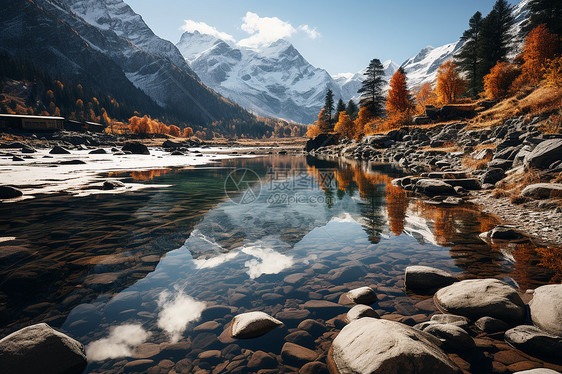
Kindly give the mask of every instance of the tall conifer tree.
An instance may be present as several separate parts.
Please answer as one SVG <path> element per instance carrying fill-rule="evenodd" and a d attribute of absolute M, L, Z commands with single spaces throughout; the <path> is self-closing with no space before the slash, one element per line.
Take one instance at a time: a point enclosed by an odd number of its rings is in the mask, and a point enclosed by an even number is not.
<path fill-rule="evenodd" d="M 385 98 L 383 94 L 384 79 L 384 69 L 379 59 L 372 59 L 364 74 L 365 78 L 362 83 L 362 87 L 358 91 L 361 95 L 360 103 L 362 107 L 366 106 L 369 110 L 372 116 L 383 116 L 384 110 Z"/>

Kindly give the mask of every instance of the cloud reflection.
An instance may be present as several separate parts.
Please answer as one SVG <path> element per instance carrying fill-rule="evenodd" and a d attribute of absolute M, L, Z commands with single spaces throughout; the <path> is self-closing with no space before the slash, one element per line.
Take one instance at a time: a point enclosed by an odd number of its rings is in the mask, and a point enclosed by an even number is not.
<path fill-rule="evenodd" d="M 89 361 L 100 361 L 111 358 L 126 357 L 131 356 L 135 347 L 145 342 L 150 335 L 140 324 L 125 324 L 120 326 L 112 327 L 109 336 L 90 343 L 86 347 L 86 354 Z"/>
<path fill-rule="evenodd" d="M 224 263 L 229 261 L 239 255 L 240 252 L 236 251 L 237 252 L 230 252 L 225 254 L 221 254 L 207 259 L 194 259 L 193 261 L 195 264 L 197 269 L 213 268 L 218 266 Z"/>
<path fill-rule="evenodd" d="M 177 342 L 186 328 L 189 322 L 198 320 L 201 316 L 202 311 L 206 308 L 206 303 L 198 301 L 190 296 L 183 293 L 183 291 L 178 291 L 174 295 L 168 291 L 163 291 L 159 296 L 158 305 L 161 309 L 158 318 L 158 326 L 168 334 L 171 342 Z"/>
<path fill-rule="evenodd" d="M 256 258 L 245 262 L 245 266 L 249 268 L 247 272 L 251 279 L 255 279 L 264 274 L 277 274 L 294 264 L 294 260 L 293 257 L 287 256 L 277 252 L 270 248 L 263 248 L 259 246 L 255 246 L 253 247 L 246 247 L 242 249 L 242 252 Z"/>

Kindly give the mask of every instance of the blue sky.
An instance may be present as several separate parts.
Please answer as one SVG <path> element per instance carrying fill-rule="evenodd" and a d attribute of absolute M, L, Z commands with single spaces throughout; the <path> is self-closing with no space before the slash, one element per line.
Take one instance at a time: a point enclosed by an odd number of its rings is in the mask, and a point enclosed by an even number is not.
<path fill-rule="evenodd" d="M 467 27 L 469 18 L 478 10 L 487 15 L 496 0 L 401 0 L 349 0 L 344 2 L 312 0 L 196 0 L 124 0 L 139 14 L 158 36 L 177 44 L 182 33 L 182 26 L 188 30 L 212 27 L 223 36 L 250 46 L 265 42 L 280 35 L 291 41 L 306 59 L 315 66 L 326 69 L 330 73 L 356 72 L 364 68 L 373 57 L 383 61 L 391 59 L 400 64 L 427 45 L 438 46 L 456 41 Z M 517 4 L 519 0 L 508 0 L 512 5 Z"/>

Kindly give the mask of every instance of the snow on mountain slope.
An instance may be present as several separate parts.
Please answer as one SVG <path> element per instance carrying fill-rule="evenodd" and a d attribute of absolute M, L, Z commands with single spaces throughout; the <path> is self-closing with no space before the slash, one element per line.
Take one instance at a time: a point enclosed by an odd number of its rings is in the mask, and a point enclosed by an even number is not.
<path fill-rule="evenodd" d="M 359 102 L 359 98 L 360 96 L 357 91 L 361 88 L 366 68 L 356 73 L 345 73 L 334 75 L 333 78 L 341 87 L 342 96 L 345 101 L 352 99 L 357 103 Z M 399 65 L 390 59 L 382 63 L 385 74 L 385 78 L 388 83 L 393 74 L 399 69 Z M 384 87 L 384 91 L 388 89 L 388 84 Z"/>
<path fill-rule="evenodd" d="M 460 41 L 435 48 L 431 46 L 428 46 L 423 49 L 415 56 L 405 61 L 401 66 L 406 73 L 409 87 L 412 88 L 418 87 L 425 83 L 431 83 L 435 80 L 439 66 L 448 60 L 452 59 L 462 45 L 461 41 Z"/>
<path fill-rule="evenodd" d="M 276 117 L 303 123 L 312 123 L 321 109 L 327 87 L 333 89 L 336 100 L 342 96 L 340 87 L 325 70 L 314 67 L 286 40 L 281 39 L 258 49 L 238 46 L 215 37 L 197 32 L 184 32 L 177 46 L 192 68 L 206 84 L 228 98 L 257 114 Z"/>
<path fill-rule="evenodd" d="M 90 0 L 61 0 L 70 7 L 71 11 L 75 13 L 92 25 L 104 31 L 110 30 L 116 33 L 120 37 L 126 39 L 141 49 L 152 54 L 169 59 L 175 65 L 193 75 L 193 72 L 186 63 L 181 54 L 174 44 L 155 35 L 153 31 L 146 24 L 140 15 L 136 13 L 122 0 L 106 0 L 102 1 Z"/>

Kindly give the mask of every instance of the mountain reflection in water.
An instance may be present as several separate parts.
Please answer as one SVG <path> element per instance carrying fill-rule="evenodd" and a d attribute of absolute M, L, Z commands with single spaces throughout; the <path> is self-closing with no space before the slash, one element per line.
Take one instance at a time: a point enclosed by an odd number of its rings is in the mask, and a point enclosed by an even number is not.
<path fill-rule="evenodd" d="M 461 277 L 493 277 L 507 280 L 523 290 L 559 279 L 561 257 L 553 258 L 551 252 L 527 243 L 516 247 L 485 243 L 477 236 L 500 222 L 471 205 L 439 206 L 427 204 L 390 183 L 400 172 L 383 165 L 337 161 L 324 161 L 297 156 L 272 156 L 263 158 L 227 160 L 216 166 L 139 174 L 135 171 L 118 177 L 171 186 L 149 191 L 144 190 L 118 195 L 78 198 L 51 196 L 11 205 L 0 205 L 1 215 L 12 219 L 0 223 L 0 229 L 8 236 L 17 238 L 0 242 L 7 259 L 0 269 L 1 330 L 4 334 L 35 322 L 45 321 L 85 343 L 90 363 L 87 371 L 101 372 L 112 369 L 124 357 L 144 358 L 174 342 L 195 342 L 210 349 L 223 349 L 218 337 L 234 314 L 252 310 L 261 310 L 274 316 L 283 311 L 298 309 L 311 298 L 338 302 L 338 287 L 369 285 L 383 289 L 386 299 L 375 306 L 380 314 L 396 313 L 396 302 L 403 313 L 430 314 L 432 309 L 417 307 L 421 296 L 407 294 L 403 288 L 404 268 L 410 265 L 430 265 L 452 272 Z M 253 187 L 257 198 L 241 205 L 236 197 L 245 192 L 228 185 L 225 195 L 225 180 L 236 167 L 252 170 L 262 183 Z M 185 351 L 175 352 L 186 357 L 196 357 L 202 350 L 185 343 Z M 222 306 L 221 313 L 211 312 L 215 306 Z M 278 349 L 273 346 L 263 346 L 264 351 Z M 202 322 L 213 322 L 197 330 Z"/>

